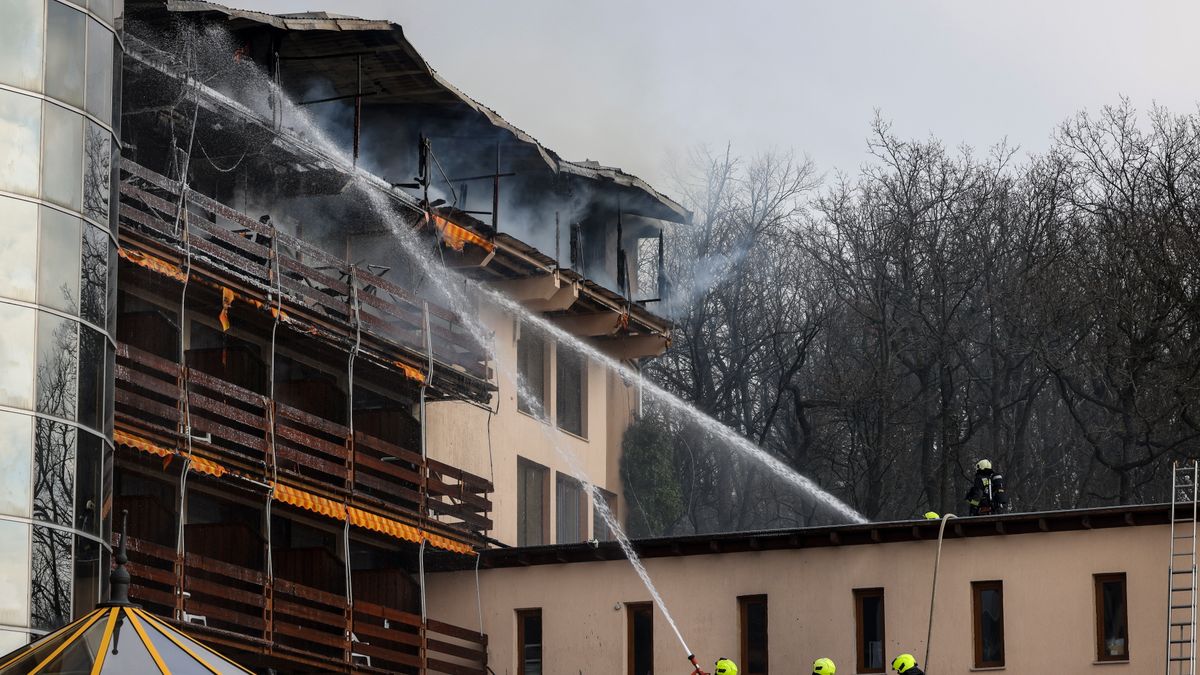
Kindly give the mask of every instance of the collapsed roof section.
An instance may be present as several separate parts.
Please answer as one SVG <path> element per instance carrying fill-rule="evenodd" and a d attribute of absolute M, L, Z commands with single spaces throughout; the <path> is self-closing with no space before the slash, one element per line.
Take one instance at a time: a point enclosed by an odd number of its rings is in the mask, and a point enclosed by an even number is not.
<path fill-rule="evenodd" d="M 472 259 L 470 253 L 453 261 L 481 280 L 505 282 L 532 277 L 534 285 L 562 288 L 564 280 L 576 302 L 546 310 L 564 314 L 565 328 L 584 327 L 580 334 L 614 343 L 614 338 L 635 338 L 608 345 L 616 357 L 634 358 L 659 354 L 668 344 L 670 323 L 634 302 L 634 279 L 625 251 L 638 251 L 640 240 L 660 235 L 662 222 L 687 223 L 691 213 L 635 176 L 594 162 L 569 162 L 441 78 L 416 51 L 397 24 L 317 12 L 281 15 L 234 9 L 201 0 L 129 0 L 129 14 L 148 28 L 144 35 L 169 35 L 178 17 L 227 28 L 237 49 L 234 58 L 251 60 L 273 76 L 280 87 L 320 120 L 333 120 L 329 135 L 353 147 L 355 163 L 379 177 L 381 184 L 407 189 L 423 209 L 445 204 L 441 214 L 491 242 L 484 257 Z M 558 240 L 571 240 L 569 262 L 559 254 Z M 253 108 L 235 92 L 229 98 Z M 275 130 L 287 125 L 272 119 Z"/>

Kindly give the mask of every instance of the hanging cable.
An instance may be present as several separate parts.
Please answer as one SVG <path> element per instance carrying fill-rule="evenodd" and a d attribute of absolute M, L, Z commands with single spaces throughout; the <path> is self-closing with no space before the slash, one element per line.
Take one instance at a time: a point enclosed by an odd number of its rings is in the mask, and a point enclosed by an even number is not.
<path fill-rule="evenodd" d="M 268 583 L 273 582 L 272 504 L 277 483 L 277 446 L 275 408 L 276 345 L 277 331 L 282 313 L 282 301 L 278 241 L 277 233 L 273 224 L 267 223 L 271 229 L 271 243 L 269 267 L 270 281 L 269 300 L 274 300 L 275 310 L 271 313 L 273 317 L 269 355 L 269 394 L 264 408 L 267 415 L 268 446 L 270 454 L 271 485 L 268 493 L 265 512 L 267 541 L 267 573 Z"/>
<path fill-rule="evenodd" d="M 354 372 L 355 360 L 361 345 L 361 308 L 358 291 L 357 270 L 357 265 L 349 265 L 350 305 L 355 331 L 354 342 L 348 358 L 347 416 L 350 452 L 353 453 L 355 436 L 354 425 Z M 350 554 L 350 532 L 349 509 L 347 511 L 344 532 L 344 550 L 345 560 L 346 594 L 347 602 L 353 607 L 352 576 Z M 353 472 L 353 454 L 351 454 L 351 468 Z M 353 473 L 350 478 L 353 485 Z"/>
<path fill-rule="evenodd" d="M 482 637 L 485 634 L 482 610 L 479 571 L 480 562 L 482 555 L 477 554 L 475 564 L 475 577 L 477 601 L 477 607 L 479 626 L 479 633 Z"/>
<path fill-rule="evenodd" d="M 425 586 L 425 556 L 426 540 L 423 536 L 419 549 L 419 570 L 420 592 L 421 618 L 422 629 L 427 624 L 427 604 Z"/>

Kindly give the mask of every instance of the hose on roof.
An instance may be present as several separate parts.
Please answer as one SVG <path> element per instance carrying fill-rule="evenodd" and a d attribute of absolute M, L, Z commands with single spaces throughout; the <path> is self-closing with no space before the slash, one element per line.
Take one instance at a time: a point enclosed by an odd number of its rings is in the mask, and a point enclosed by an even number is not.
<path fill-rule="evenodd" d="M 945 528 L 949 520 L 958 517 L 954 514 L 950 513 L 943 516 L 939 528 L 937 549 L 933 574 L 930 603 L 929 620 L 928 626 L 924 660 L 925 668 L 929 669 L 929 661 L 935 605 L 938 573 L 940 565 L 940 559 Z"/>

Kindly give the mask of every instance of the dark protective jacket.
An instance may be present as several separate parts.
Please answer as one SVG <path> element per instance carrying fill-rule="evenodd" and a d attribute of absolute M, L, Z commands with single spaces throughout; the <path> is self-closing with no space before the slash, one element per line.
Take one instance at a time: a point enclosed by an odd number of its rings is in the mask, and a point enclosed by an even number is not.
<path fill-rule="evenodd" d="M 905 671 L 904 675 L 924 675 L 924 673 L 919 667 L 913 666 L 915 667 L 908 669 L 910 670 Z"/>
<path fill-rule="evenodd" d="M 1008 504 L 1004 476 L 989 470 L 976 472 L 973 484 L 965 498 L 970 506 L 970 515 L 983 515 L 1004 511 Z"/>

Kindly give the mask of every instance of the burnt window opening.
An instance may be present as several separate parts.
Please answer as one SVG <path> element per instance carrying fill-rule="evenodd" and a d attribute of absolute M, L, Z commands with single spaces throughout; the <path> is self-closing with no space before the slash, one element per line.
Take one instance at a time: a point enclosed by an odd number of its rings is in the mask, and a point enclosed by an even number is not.
<path fill-rule="evenodd" d="M 340 533 L 322 528 L 291 518 L 280 512 L 273 512 L 271 520 L 271 540 L 273 571 L 277 577 L 331 593 L 345 593 L 345 565 L 339 554 L 341 550 Z"/>
<path fill-rule="evenodd" d="M 341 387 L 337 376 L 281 354 L 277 354 L 275 366 L 275 398 L 278 402 L 298 409 L 304 412 L 341 424 L 345 423 L 347 400 L 345 392 Z"/>
<path fill-rule="evenodd" d="M 586 406 L 587 362 L 585 357 L 574 349 L 564 348 L 560 344 L 556 356 L 556 419 L 559 428 L 575 435 L 586 438 Z"/>
<path fill-rule="evenodd" d="M 189 346 L 187 353 L 187 363 L 189 367 L 258 394 L 266 393 L 267 364 L 262 359 L 262 348 L 258 345 L 197 321 L 192 321 L 190 325 Z"/>
<path fill-rule="evenodd" d="M 556 543 L 561 544 L 575 543 L 583 541 L 586 537 L 587 522 L 585 518 L 587 511 L 587 500 L 581 483 L 576 479 L 558 472 L 556 479 Z"/>
<path fill-rule="evenodd" d="M 116 337 L 117 341 L 167 360 L 178 362 L 180 345 L 178 316 L 176 312 L 120 290 L 117 297 L 118 317 Z"/>
<path fill-rule="evenodd" d="M 545 467 L 518 457 L 517 465 L 518 475 L 518 546 L 540 545 L 548 543 L 549 483 L 549 470 Z"/>
<path fill-rule="evenodd" d="M 740 635 L 740 662 L 743 666 L 742 672 L 748 675 L 768 675 L 768 600 L 766 595 L 738 596 Z"/>
<path fill-rule="evenodd" d="M 542 620 L 541 609 L 517 610 L 517 675 L 542 675 L 543 671 L 542 655 L 543 651 L 542 636 Z"/>
<path fill-rule="evenodd" d="M 264 570 L 264 538 L 262 532 L 262 511 L 255 507 L 221 498 L 189 487 L 186 500 L 185 544 L 189 552 L 256 571 Z"/>
<path fill-rule="evenodd" d="M 519 323 L 517 343 L 517 367 L 520 378 L 524 384 L 523 388 L 518 385 L 518 410 L 545 419 L 547 415 L 546 404 L 546 392 L 548 388 L 548 370 L 546 366 L 548 346 L 545 336 L 528 324 Z"/>
<path fill-rule="evenodd" d="M 631 675 L 653 675 L 653 651 L 654 647 L 653 632 L 653 606 L 649 603 L 630 603 L 626 605 L 627 611 L 627 628 L 628 668 L 627 672 Z"/>

